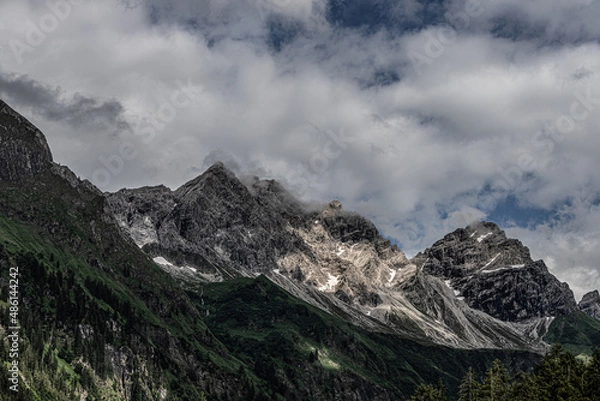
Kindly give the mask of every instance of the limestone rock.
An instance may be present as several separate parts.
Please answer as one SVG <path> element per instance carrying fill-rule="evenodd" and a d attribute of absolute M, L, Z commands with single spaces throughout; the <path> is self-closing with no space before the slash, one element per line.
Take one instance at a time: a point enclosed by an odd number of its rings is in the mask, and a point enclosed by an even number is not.
<path fill-rule="evenodd" d="M 578 305 L 579 309 L 585 313 L 597 319 L 600 319 L 600 294 L 598 290 L 595 290 L 584 295 L 581 301 Z"/>

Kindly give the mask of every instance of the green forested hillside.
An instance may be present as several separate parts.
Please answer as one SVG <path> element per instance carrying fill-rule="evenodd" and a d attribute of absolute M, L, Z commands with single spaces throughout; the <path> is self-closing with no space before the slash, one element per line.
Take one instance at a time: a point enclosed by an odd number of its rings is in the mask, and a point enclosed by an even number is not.
<path fill-rule="evenodd" d="M 369 332 L 347 323 L 295 298 L 262 276 L 255 279 L 242 279 L 205 286 L 201 307 L 197 296 L 191 296 L 199 306 L 210 312 L 204 321 L 215 336 L 238 358 L 254 369 L 254 373 L 282 392 L 291 390 L 286 399 L 334 399 L 335 392 L 344 391 L 343 387 L 354 388 L 368 398 L 370 382 L 382 389 L 391 389 L 395 394 L 407 396 L 419 382 L 440 378 L 450 384 L 458 384 L 462 374 L 471 365 L 481 372 L 496 358 L 500 358 L 515 371 L 530 368 L 539 357 L 530 353 L 498 350 L 463 351 L 398 337 L 394 334 Z M 354 382 L 338 376 L 341 371 Z"/>
<path fill-rule="evenodd" d="M 570 315 L 556 317 L 550 326 L 548 332 L 543 339 L 549 343 L 558 343 L 563 344 L 564 348 L 576 354 L 586 354 L 590 355 L 595 347 L 600 347 L 600 320 L 596 319 L 581 312 L 576 312 Z"/>

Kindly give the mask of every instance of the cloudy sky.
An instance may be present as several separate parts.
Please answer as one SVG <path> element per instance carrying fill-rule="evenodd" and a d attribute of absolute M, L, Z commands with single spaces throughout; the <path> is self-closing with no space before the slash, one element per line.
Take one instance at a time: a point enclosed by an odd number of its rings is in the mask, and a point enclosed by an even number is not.
<path fill-rule="evenodd" d="M 107 191 L 163 183 L 174 189 L 220 159 L 238 173 L 279 179 L 301 197 L 321 201 L 340 199 L 347 209 L 357 210 L 373 220 L 384 235 L 396 241 L 411 256 L 450 231 L 480 219 L 495 221 L 530 247 L 534 258 L 543 258 L 559 279 L 568 281 L 578 297 L 600 285 L 600 24 L 600 1 L 594 0 L 169 0 L 1 0 L 0 5 L 0 97 L 30 119 L 46 134 L 57 162 L 70 166 L 77 174 Z"/>

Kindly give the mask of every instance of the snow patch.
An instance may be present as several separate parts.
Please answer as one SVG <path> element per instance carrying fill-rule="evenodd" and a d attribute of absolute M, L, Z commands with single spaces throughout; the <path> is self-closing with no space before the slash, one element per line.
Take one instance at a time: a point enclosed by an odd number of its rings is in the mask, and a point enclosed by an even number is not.
<path fill-rule="evenodd" d="M 393 281 L 397 273 L 397 270 L 390 269 L 390 277 L 388 281 L 390 284 Z"/>
<path fill-rule="evenodd" d="M 496 269 L 484 271 L 481 272 L 484 274 L 486 274 L 501 271 L 506 270 L 519 269 L 524 267 L 524 265 L 510 265 L 512 266 L 507 266 L 498 268 Z"/>
<path fill-rule="evenodd" d="M 482 271 L 482 274 L 487 274 L 494 273 L 500 271 L 509 269 L 506 267 L 502 267 L 504 268 L 500 268 L 491 270 Z"/>
<path fill-rule="evenodd" d="M 346 251 L 340 247 L 338 247 L 337 250 L 336 255 L 338 256 L 340 256 Z"/>
<path fill-rule="evenodd" d="M 153 258 L 153 261 L 158 264 L 162 265 L 171 266 L 175 266 L 164 258 L 165 257 L 160 256 L 158 257 Z"/>
<path fill-rule="evenodd" d="M 448 288 L 452 290 L 455 296 L 459 296 L 461 292 L 455 289 L 451 286 L 451 280 L 444 280 L 444 282 Z"/>
<path fill-rule="evenodd" d="M 152 259 L 155 263 L 168 268 L 172 268 L 182 270 L 186 269 L 189 270 L 194 273 L 198 273 L 197 269 L 191 266 L 186 265 L 184 266 L 179 266 L 175 265 L 167 260 L 167 259 L 161 256 L 159 256 Z"/>
<path fill-rule="evenodd" d="M 488 233 L 483 235 L 480 235 L 477 239 L 478 242 L 480 243 L 487 238 L 493 235 L 493 233 L 491 232 Z"/>
<path fill-rule="evenodd" d="M 328 282 L 324 285 L 318 288 L 319 291 L 330 291 L 334 289 L 336 287 L 339 282 L 339 276 L 333 276 L 332 274 L 328 273 Z"/>
<path fill-rule="evenodd" d="M 491 259 L 493 260 L 490 260 L 487 264 L 483 266 L 481 270 L 485 269 L 487 267 L 493 263 L 498 257 L 499 255 L 500 257 L 500 253 L 498 253 L 495 257 Z"/>

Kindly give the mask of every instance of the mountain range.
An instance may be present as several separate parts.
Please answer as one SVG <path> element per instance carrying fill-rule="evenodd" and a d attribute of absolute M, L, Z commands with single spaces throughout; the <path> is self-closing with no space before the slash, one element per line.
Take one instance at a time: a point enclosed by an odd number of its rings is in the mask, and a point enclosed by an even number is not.
<path fill-rule="evenodd" d="M 104 193 L 66 167 L 55 163 L 43 133 L 0 100 L 0 279 L 2 316 L 8 316 L 8 270 L 19 266 L 21 346 L 19 361 L 21 391 L 16 395 L 7 388 L 8 377 L 1 376 L 0 393 L 11 399 L 69 400 L 76 399 L 138 400 L 330 400 L 406 400 L 418 383 L 441 379 L 454 388 L 470 365 L 482 372 L 493 359 L 501 359 L 514 372 L 530 369 L 555 341 L 578 353 L 587 354 L 600 345 L 600 296 L 597 290 L 585 295 L 578 305 L 569 286 L 551 274 L 542 260 L 533 260 L 527 247 L 490 222 L 477 222 L 448 234 L 411 259 L 381 235 L 373 223 L 334 200 L 321 204 L 302 202 L 275 180 L 236 176 L 221 163 L 214 164 L 201 175 L 174 190 L 162 185 Z M 4 340 L 0 354 L 7 361 L 8 342 Z M 8 319 L 2 320 L 0 331 L 5 339 Z"/>

